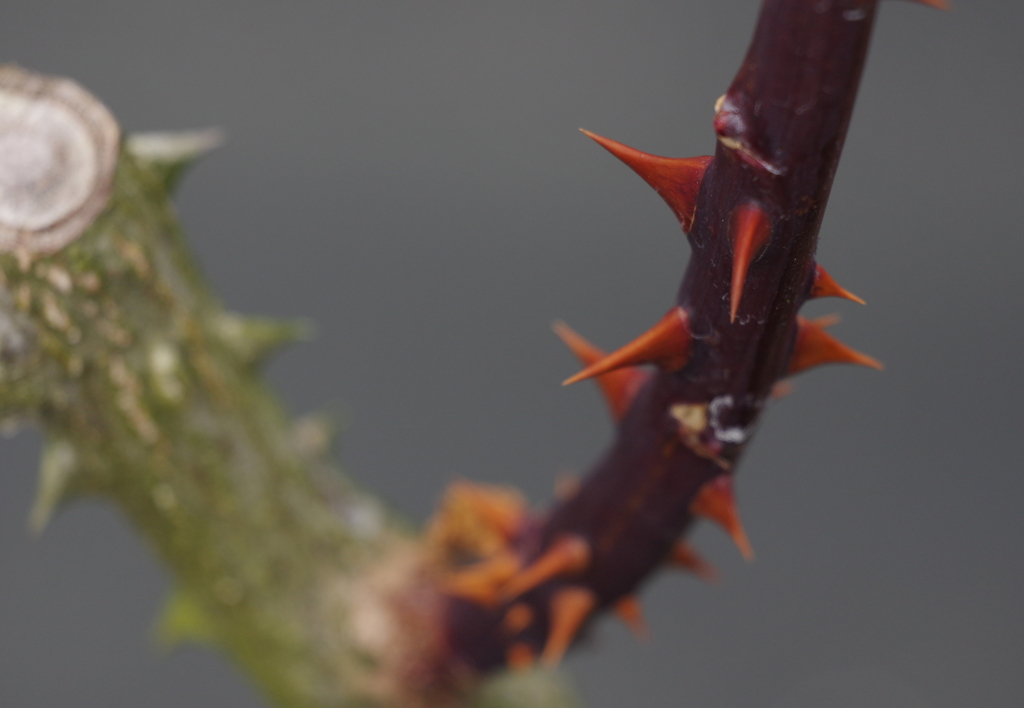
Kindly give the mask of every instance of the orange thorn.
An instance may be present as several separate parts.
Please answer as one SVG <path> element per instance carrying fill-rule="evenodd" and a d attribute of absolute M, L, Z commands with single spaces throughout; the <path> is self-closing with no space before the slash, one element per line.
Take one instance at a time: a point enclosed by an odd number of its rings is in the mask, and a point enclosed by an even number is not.
<path fill-rule="evenodd" d="M 648 640 L 650 637 L 650 629 L 644 617 L 642 607 L 638 599 L 635 595 L 629 595 L 623 597 L 615 603 L 614 610 L 616 614 L 627 626 L 638 640 Z"/>
<path fill-rule="evenodd" d="M 730 297 L 730 323 L 735 321 L 742 295 L 750 263 L 754 260 L 758 252 L 770 238 L 771 228 L 767 213 L 757 203 L 749 202 L 737 207 L 733 215 L 731 227 L 731 238 L 733 250 L 733 264 Z"/>
<path fill-rule="evenodd" d="M 839 285 L 828 273 L 821 265 L 816 265 L 816 268 L 810 294 L 810 298 L 828 297 L 838 297 L 847 299 L 863 305 L 866 304 L 864 300 Z"/>
<path fill-rule="evenodd" d="M 692 514 L 706 518 L 717 523 L 725 529 L 748 562 L 753 560 L 754 555 L 753 550 L 742 524 L 735 501 L 731 477 L 725 473 L 704 484 L 691 505 L 690 510 Z"/>
<path fill-rule="evenodd" d="M 793 393 L 795 389 L 795 387 L 792 381 L 788 379 L 784 379 L 775 382 L 772 387 L 770 394 L 771 398 L 775 400 L 779 400 L 787 397 Z"/>
<path fill-rule="evenodd" d="M 556 576 L 578 573 L 584 570 L 589 563 L 591 554 L 590 547 L 587 541 L 575 534 L 567 534 L 556 539 L 548 549 L 530 565 L 508 579 L 501 589 L 501 598 L 507 601 L 519 596 Z"/>
<path fill-rule="evenodd" d="M 506 655 L 506 663 L 511 670 L 516 671 L 523 671 L 531 668 L 536 660 L 536 653 L 530 645 L 524 642 L 515 642 L 509 646 Z"/>
<path fill-rule="evenodd" d="M 532 623 L 534 619 L 534 611 L 527 603 L 520 602 L 511 606 L 507 611 L 502 621 L 502 628 L 508 635 L 513 636 L 518 634 Z"/>
<path fill-rule="evenodd" d="M 913 1 L 941 10 L 951 10 L 951 3 L 946 0 L 913 0 Z"/>
<path fill-rule="evenodd" d="M 564 381 L 562 385 L 569 385 L 588 378 L 602 375 L 615 370 L 640 364 L 653 363 L 669 371 L 676 371 L 686 365 L 690 355 L 692 340 L 687 312 L 680 306 L 673 308 L 652 328 L 631 342 L 587 367 L 575 375 Z"/>
<path fill-rule="evenodd" d="M 693 573 L 706 582 L 716 582 L 720 579 L 717 570 L 708 562 L 686 541 L 678 540 L 673 546 L 669 554 L 668 561 L 671 565 Z"/>
<path fill-rule="evenodd" d="M 500 588 L 520 571 L 520 562 L 514 554 L 506 552 L 464 569 L 455 572 L 443 580 L 443 588 L 448 594 L 476 602 L 485 606 L 493 605 L 498 599 Z"/>
<path fill-rule="evenodd" d="M 596 380 L 610 408 L 614 419 L 619 420 L 625 413 L 642 384 L 646 381 L 649 375 L 646 371 L 636 367 L 623 367 L 598 376 Z M 607 357 L 604 351 L 590 343 L 562 322 L 557 322 L 552 326 L 555 332 L 586 368 Z"/>
<path fill-rule="evenodd" d="M 581 129 L 584 134 L 596 142 L 622 161 L 654 188 L 675 213 L 685 233 L 689 233 L 692 227 L 700 185 L 707 168 L 713 160 L 712 155 L 690 158 L 665 158 L 642 152 L 618 142 Z"/>
<path fill-rule="evenodd" d="M 836 318 L 821 318 L 817 320 L 810 320 L 798 316 L 798 330 L 787 374 L 792 375 L 819 365 L 834 363 L 846 363 L 860 365 L 882 370 L 883 366 L 878 360 L 857 351 L 840 342 L 826 332 L 825 328 L 836 322 Z"/>
<path fill-rule="evenodd" d="M 547 640 L 541 656 L 541 662 L 551 669 L 557 666 L 589 616 L 596 606 L 598 597 L 587 588 L 570 586 L 559 590 L 552 596 L 550 608 L 550 629 Z"/>

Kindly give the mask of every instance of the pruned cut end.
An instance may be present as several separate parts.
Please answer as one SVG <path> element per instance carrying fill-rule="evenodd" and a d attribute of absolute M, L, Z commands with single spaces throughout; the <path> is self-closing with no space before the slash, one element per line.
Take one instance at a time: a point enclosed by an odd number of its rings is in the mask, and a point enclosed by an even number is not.
<path fill-rule="evenodd" d="M 120 128 L 108 109 L 96 98 L 73 81 L 40 75 L 9 64 L 0 67 L 0 252 L 19 250 L 29 254 L 51 254 L 78 238 L 101 212 L 109 201 L 120 148 Z"/>

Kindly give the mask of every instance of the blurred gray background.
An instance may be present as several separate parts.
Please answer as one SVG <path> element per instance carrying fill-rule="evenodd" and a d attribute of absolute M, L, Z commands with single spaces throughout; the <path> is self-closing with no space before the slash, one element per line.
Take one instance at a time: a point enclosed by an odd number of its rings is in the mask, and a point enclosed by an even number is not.
<path fill-rule="evenodd" d="M 581 126 L 655 153 L 685 157 L 713 151 L 712 106 L 739 65 L 759 4 L 753 0 L 441 2 L 387 0 L 328 2 L 7 2 L 0 16 L 0 59 L 77 79 L 107 103 L 129 131 L 223 126 L 230 140 L 189 175 L 179 195 L 180 213 L 203 266 L 229 306 L 244 313 L 309 316 L 317 323 L 317 339 L 279 356 L 268 374 L 293 412 L 332 409 L 347 422 L 338 453 L 347 469 L 415 519 L 425 519 L 446 483 L 457 476 L 518 484 L 539 504 L 548 502 L 557 472 L 584 469 L 608 441 L 610 422 L 593 388 L 558 386 L 576 365 L 548 328 L 559 317 L 605 348 L 617 346 L 644 330 L 670 304 L 688 254 L 669 209 L 634 174 L 575 131 Z M 738 495 L 758 560 L 747 566 L 717 528 L 699 528 L 695 541 L 725 576 L 717 587 L 666 572 L 643 593 L 655 637 L 641 645 L 610 620 L 567 662 L 591 708 L 1019 707 L 1024 699 L 1024 513 L 1022 205 L 1024 5 L 1006 0 L 960 0 L 952 14 L 905 2 L 884 2 L 851 131 L 822 233 L 820 259 L 840 282 L 869 301 L 866 308 L 840 301 L 812 303 L 810 314 L 842 313 L 838 337 L 886 362 L 885 373 L 833 366 L 800 377 L 795 395 L 773 406 L 741 469 Z M 34 488 L 40 437 L 30 430 L 0 444 L 0 707 L 256 708 L 264 703 L 230 663 L 203 648 L 161 653 L 151 641 L 150 625 L 167 590 L 167 576 L 116 512 L 94 501 L 71 506 L 36 540 L 25 526 Z"/>

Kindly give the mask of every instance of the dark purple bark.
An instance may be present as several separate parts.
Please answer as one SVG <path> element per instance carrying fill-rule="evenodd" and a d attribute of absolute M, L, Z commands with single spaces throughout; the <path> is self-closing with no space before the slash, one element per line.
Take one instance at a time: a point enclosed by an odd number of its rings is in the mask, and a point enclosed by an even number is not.
<path fill-rule="evenodd" d="M 785 376 L 797 329 L 797 312 L 810 293 L 817 236 L 843 144 L 865 58 L 877 0 L 765 0 L 749 51 L 714 120 L 719 139 L 714 160 L 703 178 L 690 237 L 692 255 L 676 300 L 689 313 L 693 335 L 692 356 L 685 367 L 676 372 L 658 371 L 643 386 L 619 424 L 612 445 L 586 477 L 578 493 L 532 524 L 516 548 L 526 563 L 540 556 L 562 534 L 573 533 L 589 541 L 592 556 L 586 570 L 576 576 L 551 580 L 517 599 L 533 606 L 537 620 L 514 638 L 498 629 L 506 607 L 484 608 L 466 600 L 452 599 L 449 634 L 457 658 L 483 671 L 503 664 L 509 641 L 525 642 L 540 653 L 549 631 L 549 602 L 553 593 L 567 585 L 583 586 L 595 593 L 602 608 L 630 593 L 663 563 L 671 548 L 692 523 L 690 507 L 701 486 L 719 475 L 732 473 L 776 381 Z M 758 205 L 770 218 L 770 239 L 750 266 L 735 321 L 730 323 L 730 286 L 734 264 L 729 225 L 737 206 Z M 679 421 L 670 413 L 677 404 L 707 405 L 708 423 L 696 444 L 680 437 Z"/>

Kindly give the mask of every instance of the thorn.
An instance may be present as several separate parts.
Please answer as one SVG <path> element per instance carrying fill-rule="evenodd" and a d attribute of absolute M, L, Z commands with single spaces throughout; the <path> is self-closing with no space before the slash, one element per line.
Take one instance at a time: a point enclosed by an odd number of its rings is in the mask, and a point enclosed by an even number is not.
<path fill-rule="evenodd" d="M 948 11 L 952 9 L 951 3 L 946 0 L 912 0 L 912 1 L 929 6 L 936 9 Z"/>
<path fill-rule="evenodd" d="M 810 298 L 830 297 L 838 297 L 850 300 L 863 305 L 866 304 L 864 300 L 839 285 L 828 273 L 821 265 L 816 265 L 815 274 L 810 293 Z"/>
<path fill-rule="evenodd" d="M 297 452 L 306 459 L 321 461 L 328 455 L 332 444 L 337 438 L 340 425 L 337 417 L 325 412 L 317 412 L 301 416 L 294 421 L 289 432 L 289 436 Z"/>
<path fill-rule="evenodd" d="M 856 364 L 882 370 L 883 366 L 878 360 L 857 351 L 840 342 L 826 332 L 825 328 L 836 322 L 836 318 L 821 318 L 817 320 L 811 320 L 798 316 L 798 331 L 787 373 L 792 375 L 819 365 L 834 363 Z"/>
<path fill-rule="evenodd" d="M 536 660 L 536 653 L 530 645 L 524 642 L 516 642 L 510 645 L 506 653 L 506 664 L 511 670 L 519 672 L 531 669 Z"/>
<path fill-rule="evenodd" d="M 517 574 L 520 568 L 520 562 L 512 552 L 505 552 L 453 573 L 443 580 L 442 584 L 444 591 L 451 595 L 472 601 L 485 606 L 492 606 L 498 601 L 500 588 Z"/>
<path fill-rule="evenodd" d="M 668 371 L 680 370 L 689 360 L 692 342 L 688 313 L 681 307 L 677 306 L 671 309 L 656 325 L 636 339 L 564 381 L 562 385 L 567 385 L 622 368 L 649 363 L 655 364 Z"/>
<path fill-rule="evenodd" d="M 71 496 L 71 486 L 75 475 L 78 471 L 78 457 L 72 444 L 63 440 L 50 440 L 45 447 L 40 464 L 37 493 L 29 517 L 29 529 L 36 536 L 44 531 L 57 508 Z"/>
<path fill-rule="evenodd" d="M 578 573 L 584 570 L 589 563 L 591 554 L 589 543 L 579 535 L 567 534 L 556 539 L 548 549 L 530 565 L 517 573 L 505 583 L 500 592 L 500 598 L 507 601 L 526 593 L 541 584 L 555 577 Z"/>
<path fill-rule="evenodd" d="M 823 328 L 828 328 L 837 325 L 842 321 L 842 317 L 837 313 L 833 313 L 813 319 L 813 322 Z"/>
<path fill-rule="evenodd" d="M 200 158 L 220 146 L 224 141 L 224 132 L 216 127 L 198 130 L 175 132 L 148 132 L 133 134 L 126 139 L 126 149 L 157 174 L 168 193 L 173 192 L 186 170 Z"/>
<path fill-rule="evenodd" d="M 286 345 L 311 339 L 314 327 L 311 321 L 299 318 L 290 320 L 273 318 L 243 316 L 225 311 L 214 320 L 214 331 L 219 337 L 221 341 L 236 357 L 243 365 L 254 367 L 258 367 L 267 361 L 269 357 Z"/>
<path fill-rule="evenodd" d="M 534 611 L 529 605 L 523 602 L 519 602 L 511 606 L 507 611 L 502 621 L 502 629 L 510 636 L 515 636 L 528 627 L 534 621 Z"/>
<path fill-rule="evenodd" d="M 549 635 L 541 656 L 541 663 L 550 668 L 556 667 L 574 640 L 587 619 L 596 606 L 598 597 L 587 588 L 569 586 L 559 590 L 552 596 L 550 608 L 550 628 Z"/>
<path fill-rule="evenodd" d="M 723 474 L 704 484 L 689 508 L 692 514 L 714 521 L 725 529 L 739 549 L 746 561 L 753 561 L 754 552 L 741 522 L 735 500 L 731 476 Z"/>
<path fill-rule="evenodd" d="M 638 640 L 645 641 L 650 638 L 650 629 L 644 617 L 642 607 L 638 599 L 635 595 L 628 595 L 623 597 L 615 603 L 614 610 L 616 614 L 627 626 Z"/>
<path fill-rule="evenodd" d="M 707 168 L 713 160 L 712 155 L 690 158 L 665 158 L 642 152 L 618 142 L 581 129 L 581 131 L 626 164 L 654 188 L 675 213 L 685 233 L 689 233 L 692 227 L 698 194 L 702 180 Z"/>
<path fill-rule="evenodd" d="M 770 393 L 770 397 L 774 400 L 780 400 L 787 397 L 793 393 L 795 389 L 795 387 L 792 381 L 788 379 L 785 379 L 774 382 Z"/>
<path fill-rule="evenodd" d="M 769 240 L 771 233 L 770 221 L 767 214 L 757 203 L 749 202 L 737 207 L 733 215 L 731 227 L 731 238 L 733 250 L 733 265 L 730 298 L 730 323 L 735 321 L 742 295 L 750 263 L 755 259 L 759 251 Z"/>
<path fill-rule="evenodd" d="M 611 410 L 613 418 L 617 421 L 625 414 L 637 392 L 650 375 L 639 367 L 624 367 L 597 376 L 596 380 Z M 555 332 L 586 368 L 606 357 L 606 353 L 586 340 L 561 321 L 552 325 Z"/>
<path fill-rule="evenodd" d="M 176 589 L 165 601 L 159 617 L 153 629 L 153 633 L 160 644 L 170 648 L 186 642 L 203 643 L 214 643 L 217 638 L 215 627 L 208 614 L 194 598 L 180 589 Z"/>
<path fill-rule="evenodd" d="M 693 573 L 706 582 L 712 583 L 719 581 L 719 575 L 716 569 L 708 562 L 686 541 L 678 540 L 673 546 L 669 553 L 668 562 L 674 566 Z"/>

